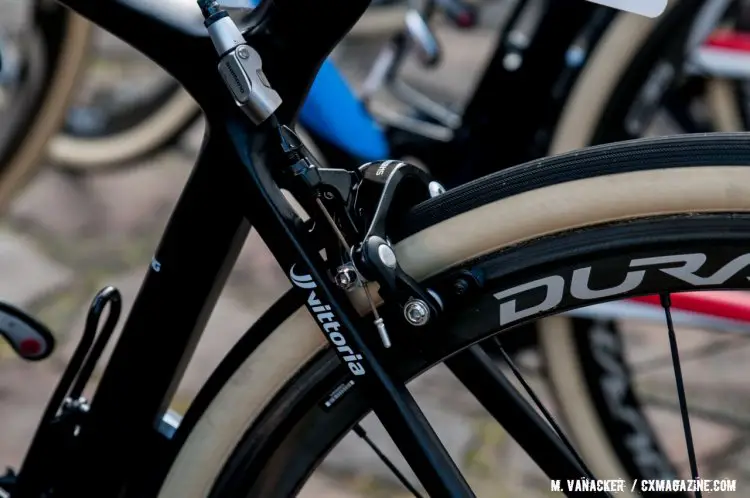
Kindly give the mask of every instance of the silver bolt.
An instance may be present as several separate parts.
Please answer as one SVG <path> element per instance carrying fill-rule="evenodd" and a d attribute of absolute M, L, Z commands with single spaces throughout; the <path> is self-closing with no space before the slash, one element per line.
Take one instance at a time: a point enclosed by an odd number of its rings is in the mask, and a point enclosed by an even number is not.
<path fill-rule="evenodd" d="M 345 290 L 349 290 L 354 286 L 357 281 L 357 275 L 356 271 L 351 265 L 345 265 L 338 268 L 336 274 L 334 278 L 337 285 L 341 288 Z"/>
<path fill-rule="evenodd" d="M 404 306 L 404 317 L 411 325 L 422 326 L 428 322 L 430 318 L 430 311 L 428 305 L 423 301 L 419 299 L 415 299 L 411 298 Z"/>
<path fill-rule="evenodd" d="M 386 244 L 381 244 L 378 248 L 378 254 L 380 259 L 383 264 L 390 268 L 395 268 L 397 264 L 396 256 L 392 248 Z"/>
<path fill-rule="evenodd" d="M 523 59 L 521 55 L 517 53 L 513 52 L 505 55 L 503 59 L 503 65 L 505 69 L 512 72 L 518 70 L 523 63 Z"/>
<path fill-rule="evenodd" d="M 429 183 L 428 187 L 431 199 L 432 198 L 433 198 L 445 193 L 445 188 L 439 183 L 435 181 L 433 181 Z"/>
<path fill-rule="evenodd" d="M 247 59 L 250 57 L 250 53 L 247 47 L 245 46 L 240 46 L 237 50 L 237 55 L 242 59 Z"/>

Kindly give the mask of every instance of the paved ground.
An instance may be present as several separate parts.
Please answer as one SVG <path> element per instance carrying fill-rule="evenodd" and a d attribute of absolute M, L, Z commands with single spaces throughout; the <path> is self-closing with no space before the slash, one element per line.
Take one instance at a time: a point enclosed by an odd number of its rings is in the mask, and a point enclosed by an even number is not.
<path fill-rule="evenodd" d="M 95 291 L 106 284 L 116 285 L 123 294 L 126 308 L 130 305 L 148 265 L 164 225 L 186 179 L 200 142 L 200 124 L 180 144 L 131 168 L 89 178 L 76 178 L 48 169 L 19 197 L 0 227 L 0 297 L 25 308 L 51 326 L 60 341 L 59 353 L 43 364 L 26 364 L 14 358 L 7 348 L 0 348 L 0 413 L 1 426 L 0 463 L 18 463 L 49 395 L 79 336 L 88 304 Z M 445 369 L 440 368 L 414 383 L 412 389 L 450 451 L 468 475 L 479 496 L 548 496 L 549 483 L 517 446 L 463 390 Z M 216 309 L 173 406 L 182 411 L 205 378 L 233 343 L 287 285 L 261 241 L 251 234 Z M 750 353 L 735 343 L 730 356 L 713 360 L 700 370 L 688 365 L 685 372 L 695 392 L 713 407 L 716 400 L 733 400 L 729 410 L 739 419 L 730 425 L 700 420 L 693 423 L 702 461 L 715 464 L 718 473 L 745 479 L 750 473 L 743 456 L 747 454 L 745 434 L 736 427 L 747 426 L 749 397 L 746 385 Z M 352 434 L 346 437 L 303 493 L 307 497 L 387 497 L 406 496 L 376 456 Z M 480 64 L 492 46 L 492 31 L 458 34 L 443 30 L 448 59 L 444 67 L 421 78 L 460 102 L 479 75 Z M 682 450 L 681 431 L 670 384 L 661 369 L 647 379 L 648 393 L 668 399 L 667 408 L 653 411 L 655 422 L 663 429 L 669 449 L 677 456 Z M 630 324 L 628 336 L 639 360 L 665 353 L 665 345 L 652 328 Z M 369 418 L 362 425 L 393 455 L 393 446 L 375 419 Z M 358 67 L 349 68 L 357 75 L 373 50 L 361 46 L 356 50 L 341 50 L 340 57 L 357 55 Z M 688 343 L 697 347 L 715 339 L 694 330 Z M 544 399 L 550 398 L 537 374 L 530 377 Z M 531 352 L 525 359 L 532 371 L 539 359 Z"/>

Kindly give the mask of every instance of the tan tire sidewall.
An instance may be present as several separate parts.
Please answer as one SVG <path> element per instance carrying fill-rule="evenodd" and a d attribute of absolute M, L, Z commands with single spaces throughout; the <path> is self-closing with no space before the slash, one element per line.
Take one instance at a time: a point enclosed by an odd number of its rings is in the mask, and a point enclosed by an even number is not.
<path fill-rule="evenodd" d="M 586 463 L 597 478 L 606 479 L 620 479 L 628 476 L 607 436 L 587 387 L 574 341 L 574 332 L 570 318 L 559 316 L 540 321 L 538 329 L 539 345 L 544 359 L 553 393 L 569 435 Z M 553 139 L 550 154 L 558 154 L 589 145 L 611 96 L 639 49 L 656 27 L 657 22 L 643 17 L 621 14 L 617 19 L 596 50 L 578 81 L 566 106 Z M 724 88 L 717 88 L 715 92 L 717 103 L 725 95 L 718 93 Z M 669 8 L 673 8 L 676 2 L 671 2 Z M 626 489 L 627 496 L 632 494 Z"/>
<path fill-rule="evenodd" d="M 40 167 L 50 139 L 58 130 L 66 112 L 68 104 L 76 88 L 76 84 L 81 73 L 85 67 L 92 28 L 91 24 L 79 15 L 70 12 L 68 22 L 67 35 L 64 39 L 58 66 L 52 78 L 51 89 L 46 96 L 30 132 L 24 137 L 22 145 L 12 158 L 0 180 L 0 209 L 5 209 L 12 198 L 28 181 L 32 179 Z"/>
<path fill-rule="evenodd" d="M 396 247 L 399 260 L 407 272 L 421 279 L 481 255 L 493 252 L 510 245 L 554 233 L 612 221 L 687 212 L 750 212 L 750 168 L 726 167 L 694 167 L 653 170 L 591 178 L 542 188 L 488 204 L 428 228 L 402 241 Z M 300 310 L 287 320 L 249 356 L 218 394 L 192 430 L 172 467 L 160 493 L 160 498 L 177 498 L 206 496 L 225 462 L 257 416 L 299 369 L 326 345 L 324 338 L 305 310 Z M 515 217 L 500 216 L 507 212 L 517 213 Z"/>
<path fill-rule="evenodd" d="M 181 86 L 159 109 L 138 125 L 120 133 L 95 139 L 79 138 L 60 133 L 51 140 L 49 152 L 50 159 L 57 164 L 61 164 L 74 169 L 86 171 L 101 168 L 117 163 L 127 162 L 143 155 L 157 148 L 169 139 L 191 119 L 200 109 L 197 104 Z"/>

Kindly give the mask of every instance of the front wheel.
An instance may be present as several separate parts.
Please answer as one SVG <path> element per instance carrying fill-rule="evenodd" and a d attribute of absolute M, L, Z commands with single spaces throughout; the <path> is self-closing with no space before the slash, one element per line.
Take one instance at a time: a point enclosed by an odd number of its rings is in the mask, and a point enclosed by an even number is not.
<path fill-rule="evenodd" d="M 587 146 L 630 139 L 643 135 L 680 132 L 741 131 L 746 124 L 736 95 L 737 85 L 729 81 L 691 74 L 685 71 L 686 44 L 693 27 L 700 24 L 701 9 L 711 2 L 689 0 L 670 1 L 670 10 L 658 23 L 634 16 L 621 15 L 601 41 L 578 80 L 561 120 L 550 152 L 556 154 Z M 633 345 L 634 339 L 649 344 L 653 356 L 668 355 L 667 343 L 653 343 L 646 333 L 654 324 L 638 322 L 640 329 L 611 320 L 612 316 L 599 319 L 558 318 L 554 324 L 548 321 L 540 325 L 538 335 L 550 381 L 561 412 L 581 453 L 591 462 L 597 475 L 613 478 L 628 476 L 635 479 L 666 478 L 685 468 L 685 460 L 675 457 L 674 450 L 659 433 L 667 426 L 680 427 L 670 389 L 667 403 L 663 389 L 674 385 L 654 382 L 654 368 L 642 365 L 642 349 Z M 729 463 L 742 446 L 736 443 L 738 433 L 731 428 L 742 420 L 734 416 L 717 421 L 735 405 L 725 402 L 706 408 L 706 396 L 704 392 L 695 402 L 701 404 L 703 415 L 699 421 L 705 432 L 709 426 L 716 446 L 710 451 L 726 453 Z M 737 24 L 737 9 L 729 8 L 720 23 L 731 26 Z M 714 343 L 727 339 L 720 334 L 702 334 L 699 340 Z M 699 389 L 721 391 L 717 385 Z M 663 317 L 656 313 L 657 324 L 663 323 Z M 700 381 L 708 386 L 710 374 Z M 690 344 L 699 339 L 693 331 Z M 698 365 L 712 361 L 705 356 Z M 724 438 L 733 444 L 723 446 Z M 661 366 L 669 370 L 668 361 Z M 729 2 L 736 8 L 740 2 Z M 612 396 L 615 385 L 618 395 Z"/>
<path fill-rule="evenodd" d="M 459 278 L 458 270 L 469 269 L 484 276 L 484 283 L 463 308 L 445 317 L 443 331 L 431 337 L 432 346 L 404 361 L 397 375 L 404 382 L 422 373 L 427 367 L 468 346 L 495 335 L 501 339 L 505 330 L 531 320 L 558 320 L 551 315 L 601 302 L 637 295 L 667 293 L 706 288 L 748 288 L 748 265 L 736 263 L 750 260 L 750 137 L 742 134 L 652 139 L 599 147 L 547 159 L 503 171 L 451 191 L 414 208 L 392 234 L 398 258 L 406 272 L 432 286 Z M 296 496 L 328 453 L 372 407 L 372 403 L 347 374 L 304 309 L 298 309 L 265 337 L 242 341 L 196 399 L 175 439 L 185 441 L 161 489 L 160 498 L 191 496 L 240 496 L 281 497 Z M 704 261 L 705 272 L 691 267 L 682 272 L 663 271 L 695 257 Z M 704 278 L 726 267 L 734 268 L 717 279 Z M 602 469 L 587 460 L 595 475 Z"/>

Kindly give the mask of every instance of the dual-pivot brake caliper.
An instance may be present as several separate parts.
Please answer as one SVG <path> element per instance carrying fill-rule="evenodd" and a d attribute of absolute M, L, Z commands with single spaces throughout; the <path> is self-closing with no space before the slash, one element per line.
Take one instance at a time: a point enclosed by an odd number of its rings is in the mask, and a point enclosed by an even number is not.
<path fill-rule="evenodd" d="M 420 167 L 398 160 L 369 162 L 360 168 L 361 179 L 358 186 L 356 202 L 353 207 L 362 225 L 363 240 L 352 250 L 352 262 L 365 279 L 379 283 L 379 295 L 387 302 L 397 302 L 402 308 L 405 321 L 413 326 L 424 326 L 436 318 L 443 306 L 437 294 L 423 287 L 402 269 L 388 235 L 389 225 L 410 208 L 421 202 L 444 192 L 444 188 Z"/>
<path fill-rule="evenodd" d="M 434 320 L 443 307 L 436 293 L 422 287 L 402 269 L 388 236 L 389 222 L 412 206 L 444 192 L 443 187 L 432 179 L 428 173 L 414 165 L 398 160 L 377 161 L 365 164 L 356 171 L 321 167 L 289 127 L 279 126 L 279 135 L 282 152 L 286 155 L 293 186 L 301 199 L 309 198 L 310 191 L 314 193 L 316 204 L 305 208 L 319 209 L 338 240 L 342 258 L 328 253 L 328 262 L 335 262 L 334 278 L 339 287 L 349 290 L 359 286 L 363 288 L 369 302 L 381 340 L 386 348 L 392 345 L 367 284 L 373 282 L 379 285 L 378 293 L 387 303 L 397 303 L 403 310 L 404 319 L 412 326 L 423 327 Z M 263 73 L 261 56 L 246 41 L 234 22 L 215 0 L 198 0 L 208 32 L 220 57 L 219 72 L 237 104 L 254 123 L 259 124 L 267 120 L 281 104 L 281 99 Z"/>
<path fill-rule="evenodd" d="M 378 295 L 386 302 L 399 305 L 408 324 L 415 327 L 422 327 L 433 321 L 442 310 L 441 300 L 436 293 L 423 287 L 401 267 L 389 237 L 389 228 L 398 217 L 417 204 L 444 192 L 444 188 L 420 167 L 398 160 L 377 161 L 364 164 L 355 172 L 346 170 L 321 167 L 292 130 L 284 126 L 281 130 L 282 149 L 292 161 L 289 169 L 298 185 L 304 186 L 302 192 L 316 192 L 316 207 L 320 209 L 338 239 L 341 256 L 336 261 L 330 252 L 328 261 L 335 267 L 333 277 L 337 285 L 346 290 L 363 289 L 369 302 L 382 343 L 387 348 L 391 346 L 390 338 L 373 300 L 368 283 L 378 283 Z"/>

